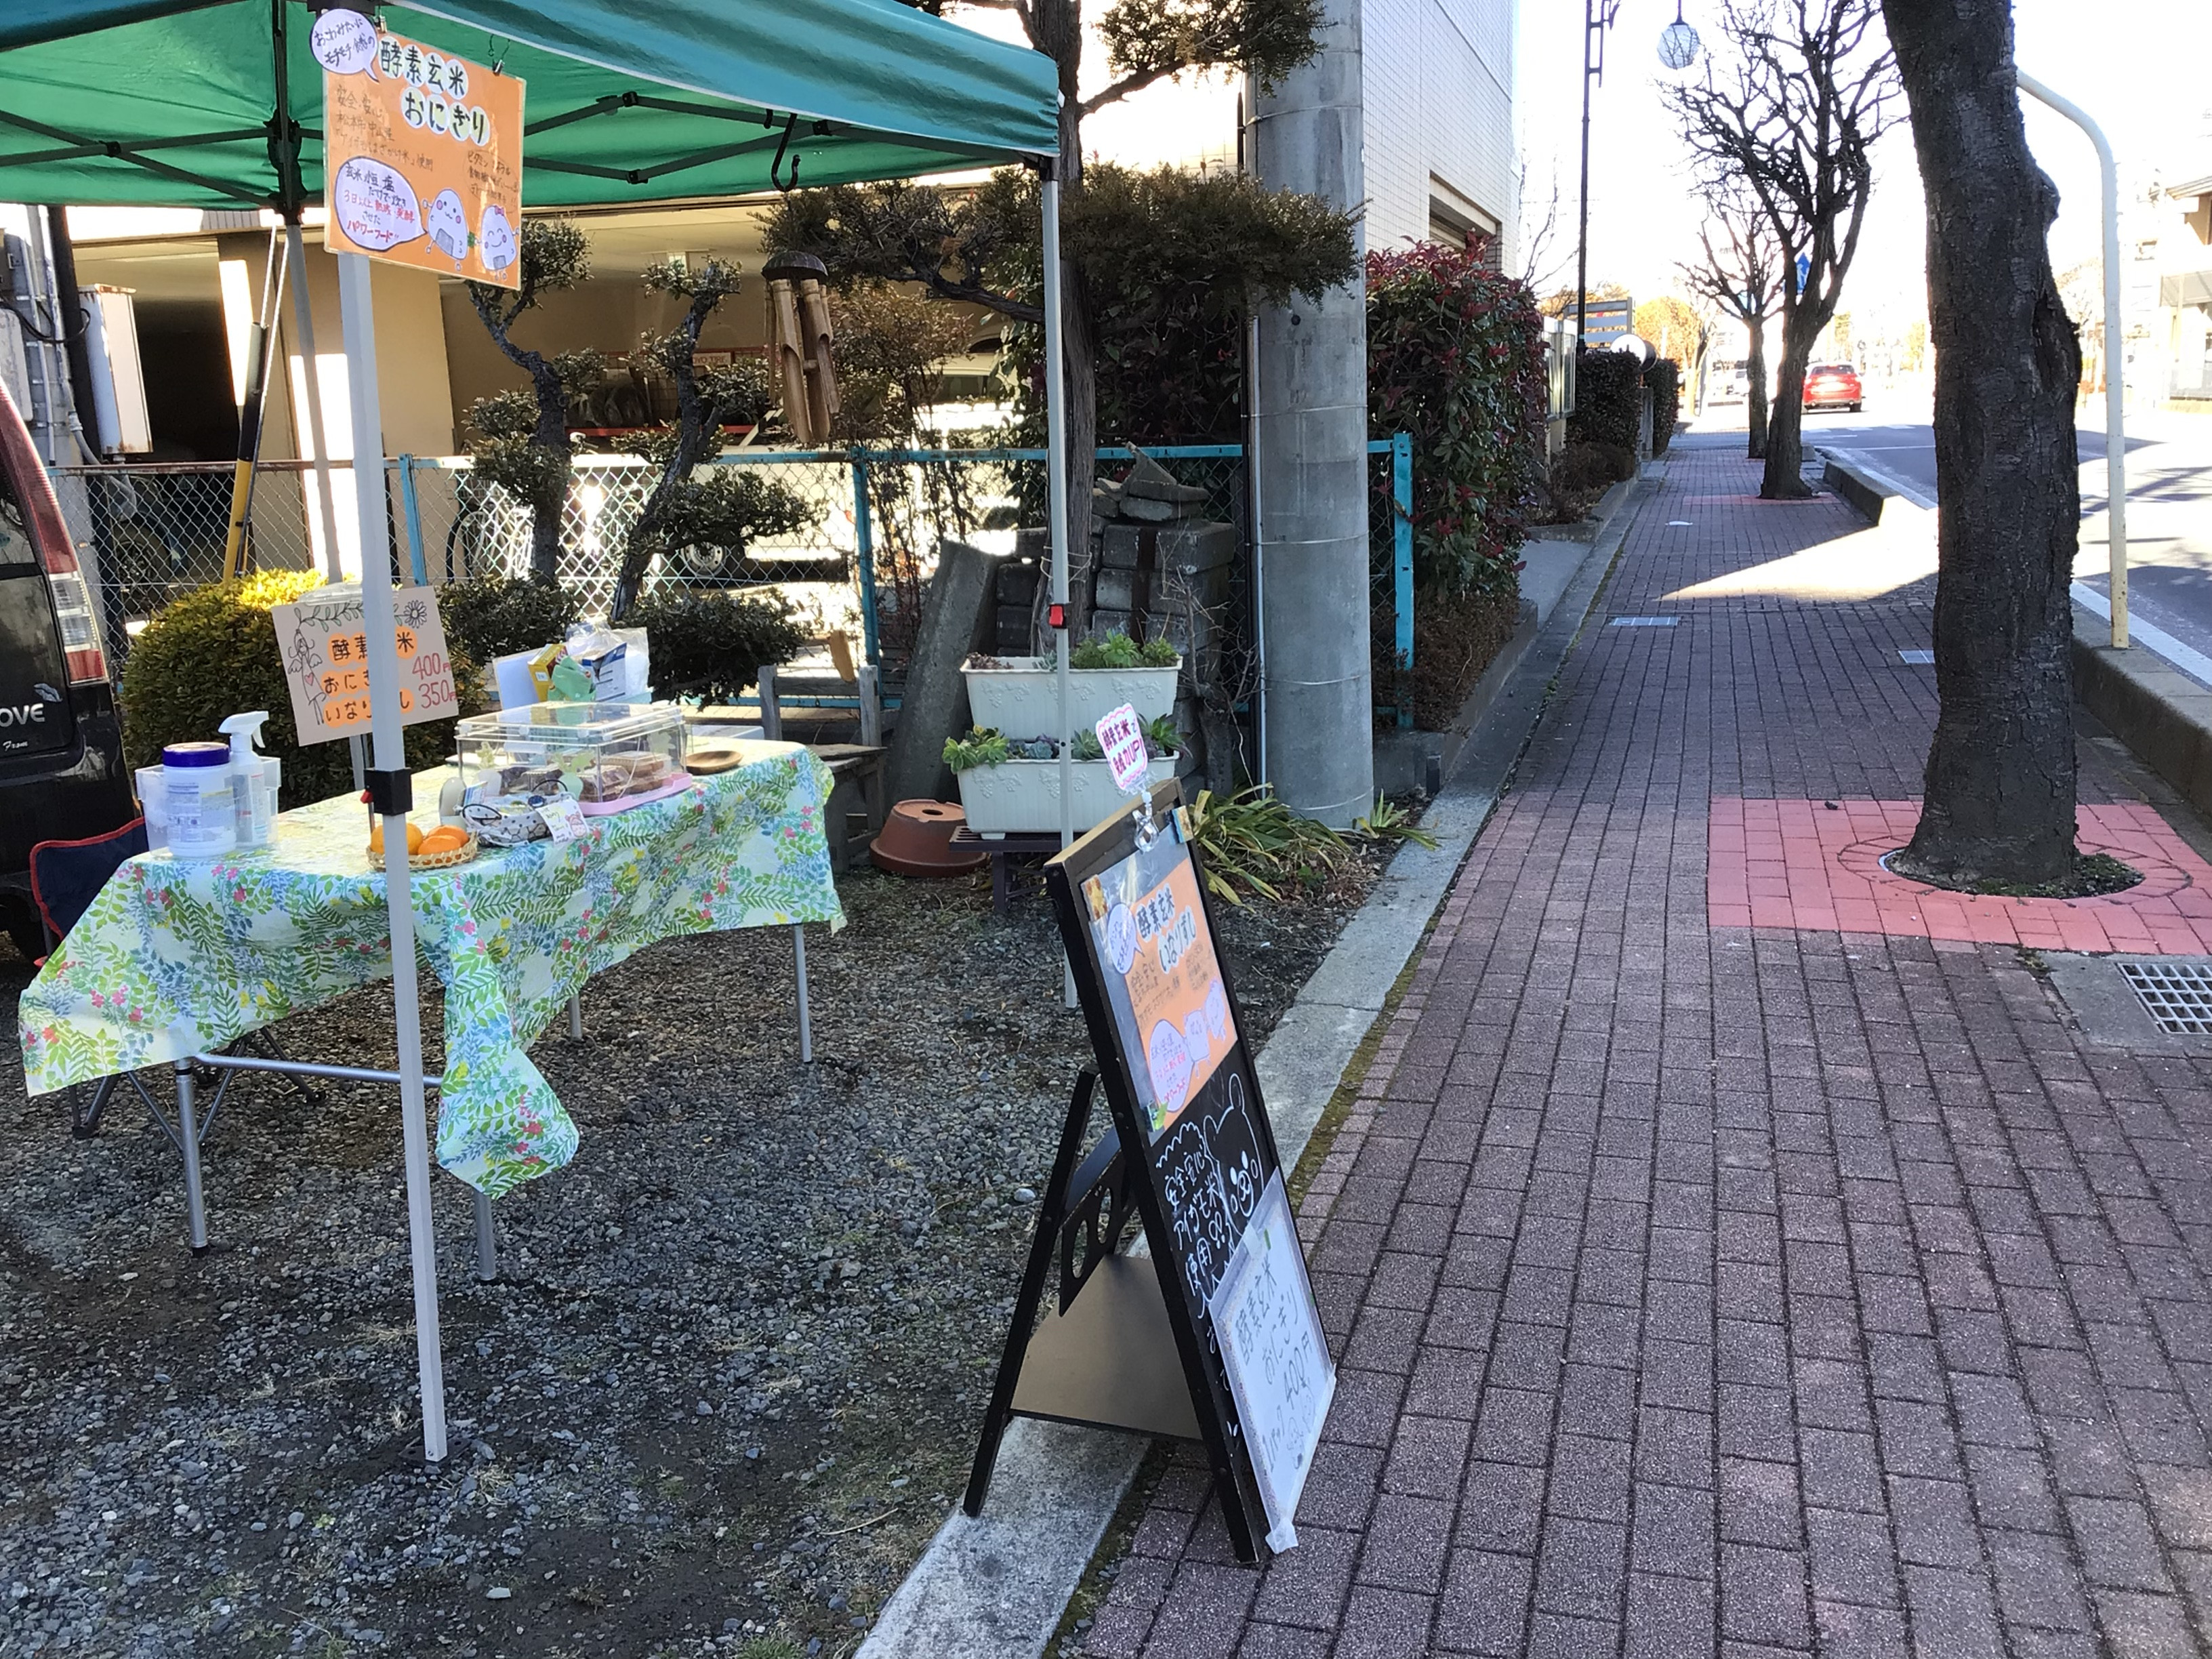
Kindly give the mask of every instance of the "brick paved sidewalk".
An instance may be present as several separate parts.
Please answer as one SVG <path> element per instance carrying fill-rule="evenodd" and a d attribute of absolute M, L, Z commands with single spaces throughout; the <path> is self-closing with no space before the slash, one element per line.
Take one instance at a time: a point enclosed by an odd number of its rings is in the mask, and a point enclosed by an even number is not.
<path fill-rule="evenodd" d="M 1932 672 L 1899 655 L 1929 644 L 1932 581 L 1881 592 L 1881 554 L 1839 503 L 1757 504 L 1755 471 L 1724 448 L 1677 447 L 1669 483 L 1648 498 L 1507 799 L 1472 853 L 1303 1220 L 1318 1294 L 1342 1373 L 1336 1407 L 1298 1518 L 1302 1547 L 1260 1571 L 1236 1565 L 1198 1469 L 1185 1462 L 1162 1482 L 1090 1640 L 1102 1655 L 1298 1656 L 1923 1655 L 1995 1659 L 2212 1653 L 2212 1162 L 2207 1064 L 2086 1045 L 2015 944 L 1713 924 L 1707 833 L 1712 801 L 1913 799 L 1935 711 Z M 2129 795 L 2085 748 L 2084 800 Z M 1675 616 L 1675 626 L 1607 627 L 1620 615 Z"/>

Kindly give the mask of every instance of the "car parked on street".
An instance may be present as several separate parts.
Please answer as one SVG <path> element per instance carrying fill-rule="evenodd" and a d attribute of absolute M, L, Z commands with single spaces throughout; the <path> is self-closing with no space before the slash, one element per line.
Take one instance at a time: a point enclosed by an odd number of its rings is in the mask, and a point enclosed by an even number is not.
<path fill-rule="evenodd" d="M 55 494 L 11 397 L 0 385 L 0 922 L 27 957 L 42 955 L 42 932 L 29 891 L 28 852 L 36 842 L 90 838 L 118 829 L 137 815 L 94 599 Z"/>
<path fill-rule="evenodd" d="M 1804 386 L 1802 405 L 1806 410 L 1842 408 L 1856 413 L 1863 409 L 1863 389 L 1860 376 L 1853 365 L 1845 362 L 1814 365 L 1808 370 Z"/>

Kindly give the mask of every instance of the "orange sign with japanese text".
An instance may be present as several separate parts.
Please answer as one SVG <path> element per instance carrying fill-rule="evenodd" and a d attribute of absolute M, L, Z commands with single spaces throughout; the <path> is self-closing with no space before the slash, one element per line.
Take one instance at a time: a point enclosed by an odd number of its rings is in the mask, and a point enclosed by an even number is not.
<path fill-rule="evenodd" d="M 524 82 L 401 36 L 379 32 L 356 14 L 331 11 L 319 21 L 314 46 L 323 66 L 328 247 L 511 289 L 519 286 Z M 325 29 L 333 20 L 349 20 L 343 28 Z"/>

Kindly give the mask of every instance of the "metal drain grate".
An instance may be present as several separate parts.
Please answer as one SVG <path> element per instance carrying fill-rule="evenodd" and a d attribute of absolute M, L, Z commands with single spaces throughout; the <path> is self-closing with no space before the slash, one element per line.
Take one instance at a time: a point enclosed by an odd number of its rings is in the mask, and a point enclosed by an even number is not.
<path fill-rule="evenodd" d="M 1609 626 L 1619 628 L 1669 628 L 1676 626 L 1680 619 L 1674 616 L 1616 616 L 1610 620 Z"/>
<path fill-rule="evenodd" d="M 2116 963 L 2147 1012 L 2162 1030 L 2175 1034 L 2212 1034 L 2212 963 L 2153 960 L 2120 960 Z"/>
<path fill-rule="evenodd" d="M 1934 653 L 1932 649 L 1921 648 L 1917 649 L 1907 648 L 1899 650 L 1899 656 L 1904 664 L 1917 665 L 1931 665 L 1934 662 Z"/>

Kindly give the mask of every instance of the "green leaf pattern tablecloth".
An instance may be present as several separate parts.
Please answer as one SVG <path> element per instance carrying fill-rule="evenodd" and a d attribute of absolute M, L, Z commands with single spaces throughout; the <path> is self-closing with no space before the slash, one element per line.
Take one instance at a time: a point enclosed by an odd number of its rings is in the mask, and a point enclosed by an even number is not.
<path fill-rule="evenodd" d="M 469 1184 L 493 1196 L 565 1164 L 577 1148 L 577 1130 L 525 1051 L 592 975 L 662 938 L 750 927 L 845 920 L 832 881 L 822 814 L 831 786 L 827 769 L 803 747 L 757 743 L 742 765 L 662 799 L 589 821 L 586 837 L 485 851 L 465 866 L 415 873 L 410 881 L 422 954 L 445 988 L 445 1058 L 436 1144 L 441 1164 Z M 348 796 L 282 816 L 273 848 L 215 860 L 179 861 L 157 852 L 126 862 L 21 997 L 20 1030 L 28 1093 L 42 1094 L 113 1073 L 217 1050 L 242 1036 L 391 974 L 383 870 L 368 867 L 365 811 Z M 416 821 L 434 822 L 434 782 Z"/>

